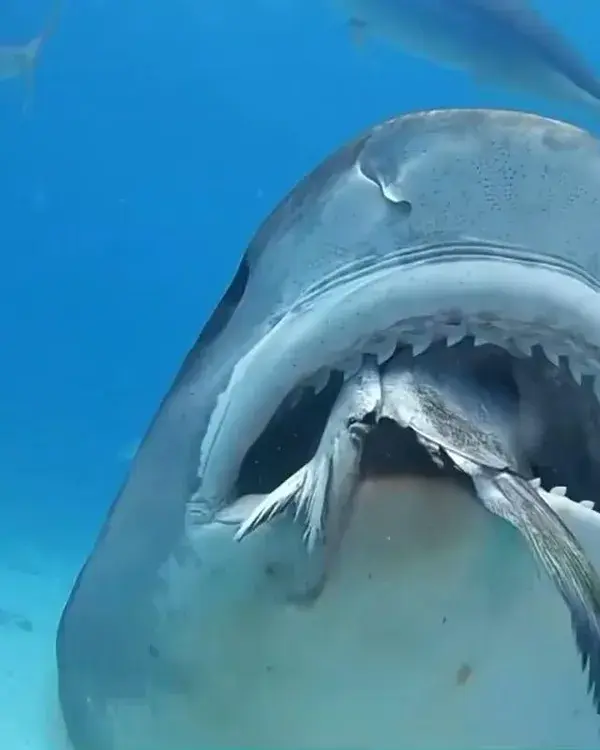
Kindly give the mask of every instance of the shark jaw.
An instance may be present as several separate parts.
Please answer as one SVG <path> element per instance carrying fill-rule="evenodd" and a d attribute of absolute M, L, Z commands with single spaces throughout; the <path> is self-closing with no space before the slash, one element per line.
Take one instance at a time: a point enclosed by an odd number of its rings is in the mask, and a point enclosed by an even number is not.
<path fill-rule="evenodd" d="M 522 113 L 450 110 L 408 115 L 373 129 L 368 137 L 348 146 L 304 180 L 264 224 L 250 245 L 248 257 L 256 259 L 249 283 L 231 319 L 231 327 L 254 312 L 251 296 L 270 298 L 271 308 L 250 337 L 240 342 L 216 399 L 200 444 L 196 490 L 186 503 L 186 526 L 189 533 L 239 496 L 235 482 L 249 448 L 260 438 L 277 409 L 301 387 L 321 387 L 333 370 L 349 376 L 358 370 L 365 354 L 374 354 L 381 364 L 402 346 L 418 355 L 436 341 L 453 345 L 467 337 L 527 356 L 536 345 L 555 366 L 562 358 L 578 384 L 588 374 L 595 393 L 600 393 L 600 271 L 595 250 L 600 166 L 599 143 L 574 127 Z M 268 267 L 282 262 L 289 278 L 282 289 L 274 288 L 282 277 Z M 297 274 L 304 277 L 303 285 L 288 282 Z"/>
<path fill-rule="evenodd" d="M 318 558 L 308 571 L 302 558 L 282 557 L 289 570 L 277 582 L 274 610 L 244 600 L 243 612 L 230 613 L 230 619 L 262 622 L 258 629 L 250 624 L 235 645 L 226 636 L 219 648 L 234 649 L 235 692 L 212 696 L 220 704 L 252 707 L 235 714 L 235 727 L 223 734 L 223 725 L 207 719 L 205 745 L 265 747 L 470 748 L 486 746 L 597 746 L 600 726 L 573 643 L 566 610 L 515 534 L 480 508 L 469 490 L 454 477 L 442 476 L 389 424 L 369 437 L 362 469 L 364 478 L 342 543 L 324 580 Z M 485 276 L 491 280 L 480 299 L 486 299 L 485 310 L 467 317 L 469 285 L 462 284 L 462 310 L 412 318 L 387 329 L 387 335 L 369 338 L 351 354 L 295 382 L 275 411 L 270 401 L 268 423 L 246 453 L 237 474 L 236 495 L 242 498 L 218 512 L 208 527 L 227 525 L 233 537 L 248 495 L 270 492 L 310 458 L 343 380 L 353 373 L 365 354 L 375 354 L 380 365 L 399 352 L 418 358 L 431 354 L 471 359 L 476 366 L 503 371 L 525 399 L 523 431 L 530 428 L 532 482 L 544 485 L 546 498 L 576 535 L 595 540 L 584 547 L 596 567 L 600 566 L 600 517 L 590 510 L 600 468 L 589 439 L 598 440 L 597 346 L 592 335 L 597 293 L 588 281 L 555 269 L 543 269 L 507 260 L 493 260 Z M 256 557 L 278 578 L 278 567 L 260 557 L 264 539 L 245 539 L 228 554 L 249 565 L 256 585 Z M 274 345 L 281 361 L 302 361 L 302 337 L 293 338 L 294 319 Z M 201 555 L 206 555 L 207 526 L 196 527 L 192 498 L 190 540 Z M 308 329 L 307 345 L 327 340 L 328 330 L 311 328 L 304 319 L 296 323 L 302 332 Z M 264 347 L 247 366 L 246 377 L 267 358 Z M 260 388 L 252 390 L 251 408 L 255 417 L 260 404 Z M 453 289 L 452 267 L 435 269 Z M 329 324 L 335 333 L 337 303 L 327 307 Z M 500 300 L 512 314 L 502 317 L 492 300 Z M 407 293 L 392 296 L 398 308 L 406 304 Z M 513 285 L 501 287 L 502 270 Z M 230 400 L 230 408 L 239 416 L 243 409 Z M 348 295 L 348 304 L 356 304 L 361 295 Z M 526 323 L 523 311 L 536 311 Z"/>
<path fill-rule="evenodd" d="M 234 368 L 227 389 L 221 394 L 202 446 L 199 470 L 200 487 L 187 504 L 188 533 L 193 540 L 194 528 L 224 506 L 243 494 L 264 490 L 252 479 L 252 466 L 260 467 L 260 440 L 293 472 L 308 458 L 305 454 L 292 458 L 285 412 L 294 424 L 294 405 L 300 404 L 299 422 L 306 428 L 312 413 L 316 430 L 308 439 L 312 446 L 327 417 L 327 406 L 314 400 L 332 383 L 330 394 L 359 369 L 365 355 L 375 355 L 380 366 L 401 350 L 418 357 L 432 348 L 450 348 L 456 356 L 473 356 L 468 349 L 481 349 L 478 359 L 484 361 L 489 356 L 513 361 L 514 376 L 520 381 L 524 403 L 536 398 L 538 411 L 543 408 L 540 393 L 551 402 L 568 399 L 576 410 L 564 418 L 573 432 L 573 414 L 580 413 L 584 419 L 577 444 L 586 451 L 591 413 L 600 414 L 600 288 L 595 280 L 577 268 L 521 249 L 486 245 L 475 241 L 457 245 L 419 247 L 397 258 L 393 255 L 343 268 L 334 278 L 325 278 L 295 305 Z M 542 431 L 557 441 L 556 423 L 540 414 Z M 279 427 L 280 446 L 264 439 L 274 421 Z M 233 433 L 247 437 L 247 442 L 230 441 Z M 561 476 L 559 484 L 578 481 L 572 476 Z M 272 454 L 264 453 L 264 462 L 272 461 Z M 592 499 L 576 493 L 577 500 Z"/>

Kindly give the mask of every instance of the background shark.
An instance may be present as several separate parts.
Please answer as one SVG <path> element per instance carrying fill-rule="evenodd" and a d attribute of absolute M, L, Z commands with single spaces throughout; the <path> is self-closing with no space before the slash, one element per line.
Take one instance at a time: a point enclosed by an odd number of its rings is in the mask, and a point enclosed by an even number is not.
<path fill-rule="evenodd" d="M 411 114 L 379 125 L 335 153 L 291 192 L 253 237 L 236 274 L 161 405 L 64 610 L 57 638 L 59 701 L 70 745 L 76 750 L 170 750 L 174 747 L 370 747 L 597 746 L 600 721 L 570 630 L 569 617 L 554 587 L 537 573 L 529 551 L 518 536 L 474 502 L 472 490 L 436 466 L 392 425 L 374 430 L 365 446 L 355 510 L 332 561 L 325 545 L 307 555 L 302 520 L 285 513 L 238 543 L 233 536 L 258 503 L 312 457 L 342 384 L 370 356 L 381 366 L 397 353 L 417 357 L 437 346 L 504 376 L 525 409 L 543 415 L 542 426 L 528 437 L 528 465 L 546 488 L 566 484 L 567 496 L 548 492 L 548 501 L 571 529 L 596 569 L 600 568 L 600 517 L 587 506 L 599 479 L 600 267 L 600 143 L 584 132 L 561 123 L 517 112 L 451 110 Z M 332 566 L 324 586 L 316 587 L 325 566 Z"/>
<path fill-rule="evenodd" d="M 0 80 L 6 80 L 19 77 L 23 77 L 26 87 L 26 96 L 23 107 L 24 112 L 30 112 L 33 105 L 35 82 L 35 70 L 41 50 L 50 36 L 55 33 L 62 13 L 62 0 L 54 0 L 51 14 L 43 30 L 36 36 L 27 42 L 19 45 L 11 44 L 0 45 Z"/>
<path fill-rule="evenodd" d="M 478 80 L 495 83 L 553 98 L 584 102 L 596 108 L 600 101 L 600 82 L 596 74 L 573 46 L 544 17 L 528 0 L 335 0 L 336 5 L 348 16 L 350 28 L 361 36 L 371 34 L 382 35 L 400 44 L 409 51 L 443 64 L 465 70 Z"/>

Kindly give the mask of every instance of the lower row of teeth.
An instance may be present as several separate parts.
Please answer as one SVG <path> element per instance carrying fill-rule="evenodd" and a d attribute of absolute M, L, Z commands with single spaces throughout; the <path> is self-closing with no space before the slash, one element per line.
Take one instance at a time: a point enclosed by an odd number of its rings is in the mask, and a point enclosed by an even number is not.
<path fill-rule="evenodd" d="M 530 481 L 531 486 L 536 489 L 541 496 L 547 501 L 551 500 L 550 496 L 554 495 L 556 497 L 564 497 L 566 500 L 570 500 L 567 494 L 567 486 L 556 486 L 547 491 L 542 488 L 540 478 L 536 478 Z M 594 509 L 594 503 L 590 500 L 584 500 L 577 504 L 589 509 Z"/>

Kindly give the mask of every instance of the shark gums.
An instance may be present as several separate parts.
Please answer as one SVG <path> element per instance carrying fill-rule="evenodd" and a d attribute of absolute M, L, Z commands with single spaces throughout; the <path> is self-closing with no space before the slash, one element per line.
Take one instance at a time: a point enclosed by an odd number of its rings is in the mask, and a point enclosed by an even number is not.
<path fill-rule="evenodd" d="M 59 705 L 69 745 L 76 750 L 200 750 L 204 748 L 364 748 L 597 747 L 600 740 L 600 515 L 593 509 L 600 473 L 600 142 L 567 124 L 513 111 L 449 110 L 409 114 L 379 125 L 332 156 L 294 189 L 253 237 L 228 290 L 205 326 L 153 421 L 62 615 L 57 640 Z"/>

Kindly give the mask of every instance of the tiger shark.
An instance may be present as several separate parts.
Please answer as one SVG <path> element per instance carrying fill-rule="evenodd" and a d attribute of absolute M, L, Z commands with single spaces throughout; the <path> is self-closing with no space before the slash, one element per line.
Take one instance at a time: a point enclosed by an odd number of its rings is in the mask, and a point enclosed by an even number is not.
<path fill-rule="evenodd" d="M 382 377 L 376 401 L 398 389 L 397 358 L 414 361 L 437 351 L 506 379 L 519 416 L 510 431 L 525 448 L 519 455 L 526 487 L 539 489 L 538 506 L 566 529 L 593 579 L 600 570 L 600 515 L 593 507 L 600 476 L 600 142 L 580 128 L 527 113 L 489 110 L 437 110 L 403 115 L 376 126 L 336 152 L 300 182 L 256 231 L 231 282 L 163 400 L 64 609 L 57 634 L 57 705 L 66 748 L 73 750 L 198 750 L 217 747 L 286 748 L 477 748 L 487 746 L 596 748 L 600 737 L 598 605 L 591 605 L 588 636 L 574 639 L 573 623 L 581 613 L 569 612 L 557 587 L 537 566 L 531 525 L 520 520 L 520 534 L 483 506 L 499 502 L 497 493 L 478 504 L 472 485 L 440 466 L 393 420 L 402 411 L 408 424 L 414 400 L 396 404 L 380 424 L 367 424 L 372 405 L 352 396 L 363 426 L 346 445 L 368 429 L 357 473 L 338 461 L 337 488 L 353 473 L 357 483 L 351 511 L 328 524 L 337 532 L 308 545 L 306 517 L 292 507 L 250 524 L 266 501 L 317 454 L 331 430 L 331 415 L 354 379 L 368 366 L 367 392 Z M 552 575 L 577 597 L 585 589 L 554 554 Z M 433 440 L 429 406 L 418 414 L 426 446 Z M 355 429 L 342 411 L 335 430 Z"/>
<path fill-rule="evenodd" d="M 344 13 L 355 36 L 380 36 L 398 44 L 408 52 L 452 68 L 464 70 L 478 80 L 555 99 L 582 103 L 597 111 L 600 100 L 600 80 L 590 65 L 565 36 L 556 28 L 527 0 L 333 0 L 340 11 Z"/>

